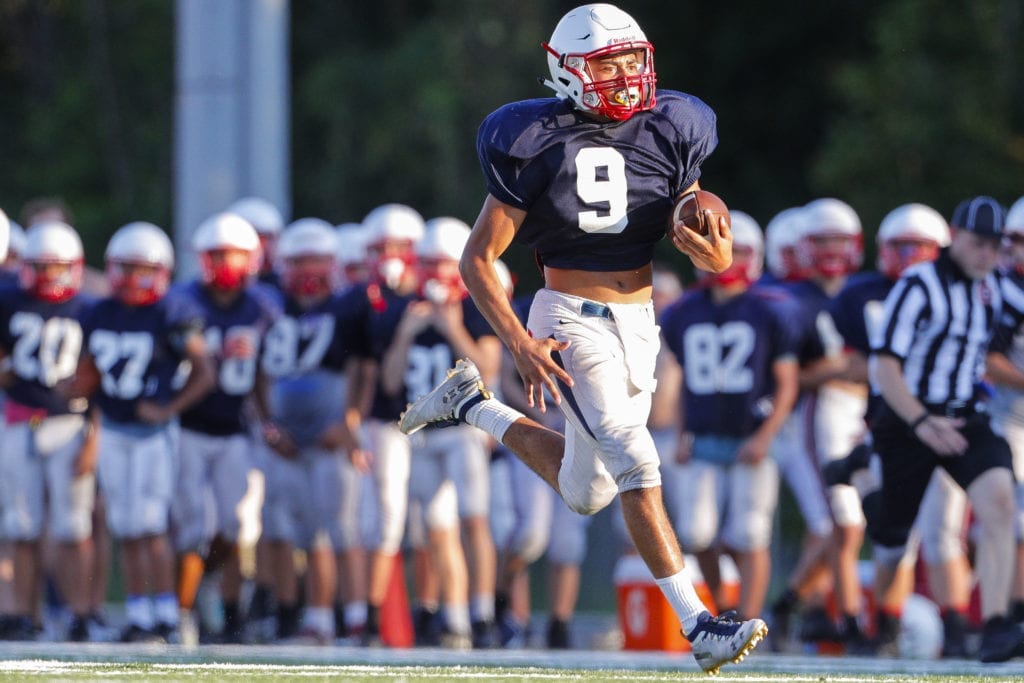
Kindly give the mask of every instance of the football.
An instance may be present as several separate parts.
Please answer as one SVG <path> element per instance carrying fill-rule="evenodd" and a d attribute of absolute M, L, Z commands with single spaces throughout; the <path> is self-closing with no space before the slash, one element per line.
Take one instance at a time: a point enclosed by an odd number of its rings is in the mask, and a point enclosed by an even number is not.
<path fill-rule="evenodd" d="M 695 190 L 682 195 L 676 200 L 670 217 L 669 232 L 673 229 L 676 223 L 682 223 L 692 230 L 704 236 L 709 234 L 712 226 L 717 226 L 720 217 L 724 217 L 729 225 L 729 210 L 722 199 L 709 191 L 701 190 Z"/>

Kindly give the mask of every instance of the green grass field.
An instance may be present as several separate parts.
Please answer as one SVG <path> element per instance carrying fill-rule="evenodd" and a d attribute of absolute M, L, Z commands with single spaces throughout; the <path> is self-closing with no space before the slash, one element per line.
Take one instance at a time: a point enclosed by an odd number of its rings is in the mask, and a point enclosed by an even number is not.
<path fill-rule="evenodd" d="M 404 649 L 286 645 L 260 646 L 202 646 L 190 649 L 179 646 L 100 643 L 85 644 L 0 642 L 0 681 L 71 681 L 109 679 L 168 681 L 268 681 L 273 680 L 370 682 L 393 681 L 405 682 L 484 681 L 511 683 L 522 681 L 578 681 L 584 683 L 610 682 L 691 681 L 842 683 L 873 683 L 890 681 L 1024 683 L 1024 659 L 991 666 L 968 660 L 931 660 L 879 659 L 809 655 L 779 655 L 757 650 L 740 665 L 728 666 L 715 678 L 701 673 L 690 655 L 678 653 L 601 650 L 550 651 L 539 649 L 457 651 L 428 648 Z"/>
<path fill-rule="evenodd" d="M 389 681 L 491 681 L 505 683 L 533 681 L 578 681 L 588 683 L 627 681 L 740 681 L 748 683 L 785 681 L 815 683 L 842 683 L 894 681 L 955 682 L 982 681 L 986 683 L 1019 682 L 1024 678 L 1024 667 L 1018 674 L 1006 676 L 872 673 L 852 673 L 795 674 L 786 672 L 766 673 L 739 668 L 712 678 L 693 671 L 627 670 L 602 670 L 519 667 L 334 665 L 290 664 L 188 663 L 158 663 L 146 662 L 128 663 L 21 660 L 0 662 L 0 681 L 45 680 L 85 680 L 118 678 L 167 681 L 238 681 L 263 680 L 342 681 L 355 683 Z"/>

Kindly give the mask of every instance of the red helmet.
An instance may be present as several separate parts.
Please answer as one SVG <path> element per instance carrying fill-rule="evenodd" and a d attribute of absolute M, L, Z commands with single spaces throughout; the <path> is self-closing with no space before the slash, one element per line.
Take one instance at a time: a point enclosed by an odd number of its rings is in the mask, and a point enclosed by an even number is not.
<path fill-rule="evenodd" d="M 76 231 L 67 224 L 57 221 L 46 221 L 35 225 L 27 231 L 19 278 L 21 288 L 38 299 L 55 303 L 66 301 L 76 295 L 82 287 L 84 264 L 82 243 Z"/>
<path fill-rule="evenodd" d="M 164 297 L 169 286 L 174 262 L 173 246 L 166 233 L 154 224 L 146 222 L 134 222 L 121 227 L 112 237 L 108 244 L 105 254 L 107 279 L 114 296 L 130 306 L 152 305 Z M 133 266 L 149 266 L 148 272 L 137 271 Z"/>

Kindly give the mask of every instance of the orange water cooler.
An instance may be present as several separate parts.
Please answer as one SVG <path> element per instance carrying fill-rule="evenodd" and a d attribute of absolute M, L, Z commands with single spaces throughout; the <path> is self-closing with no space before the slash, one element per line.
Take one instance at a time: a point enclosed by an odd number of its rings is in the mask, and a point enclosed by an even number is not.
<path fill-rule="evenodd" d="M 624 639 L 623 649 L 630 650 L 690 651 L 689 642 L 681 635 L 679 622 L 644 562 L 637 554 L 623 555 L 617 562 L 613 577 L 616 588 L 619 620 Z M 720 560 L 720 572 L 730 599 L 734 604 L 738 601 L 739 585 L 738 570 L 730 558 L 723 556 Z M 715 610 L 714 602 L 694 557 L 687 555 L 685 561 L 698 595 L 710 609 Z"/>

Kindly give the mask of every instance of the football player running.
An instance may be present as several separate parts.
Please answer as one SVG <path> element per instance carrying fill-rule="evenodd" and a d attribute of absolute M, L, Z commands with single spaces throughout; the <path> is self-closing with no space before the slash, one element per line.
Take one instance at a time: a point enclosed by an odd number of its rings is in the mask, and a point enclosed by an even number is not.
<path fill-rule="evenodd" d="M 168 538 L 168 515 L 174 493 L 178 435 L 177 417 L 214 387 L 213 363 L 203 338 L 203 313 L 188 300 L 167 295 L 174 259 L 171 241 L 161 229 L 151 223 L 137 222 L 125 225 L 112 236 L 106 250 L 106 272 L 112 295 L 98 302 L 85 321 L 83 352 L 71 393 L 91 395 L 101 416 L 98 475 L 107 510 L 108 527 L 121 544 L 122 573 L 125 581 L 127 625 L 121 636 L 124 641 L 168 640 L 176 635 L 179 613 L 174 587 L 173 556 Z M 184 385 L 174 384 L 180 367 L 186 360 L 190 369 Z"/>
<path fill-rule="evenodd" d="M 8 620 L 7 639 L 35 640 L 36 583 L 42 572 L 40 552 L 44 525 L 58 546 L 58 586 L 75 618 L 75 639 L 85 640 L 90 613 L 88 570 L 92 561 L 91 522 L 95 491 L 96 431 L 87 415 L 88 401 L 68 399 L 58 388 L 58 383 L 73 377 L 82 343 L 82 321 L 92 300 L 80 294 L 84 267 L 82 243 L 76 231 L 64 222 L 42 222 L 28 230 L 21 254 L 19 284 L 0 289 L 0 380 L 6 393 L 4 404 L 4 442 L 0 454 L 0 508 L 3 512 L 3 535 L 14 543 L 14 615 Z"/>
<path fill-rule="evenodd" d="M 238 562 L 237 542 L 242 522 L 239 504 L 246 495 L 249 484 L 247 474 L 251 466 L 248 416 L 245 407 L 250 396 L 265 434 L 277 432 L 267 417 L 265 394 L 266 382 L 258 361 L 264 335 L 279 313 L 278 305 L 263 292 L 251 286 L 260 265 L 260 242 L 254 227 L 238 215 L 219 212 L 198 225 L 191 244 L 200 261 L 200 276 L 177 290 L 203 312 L 206 342 L 216 365 L 216 388 L 181 414 L 181 432 L 176 493 L 171 512 L 175 525 L 175 544 L 179 557 L 179 600 L 183 615 L 189 620 L 184 638 L 192 640 L 191 612 L 205 568 L 204 554 L 211 563 L 223 561 L 225 570 L 221 578 L 221 595 L 224 607 L 224 638 L 229 641 L 240 640 L 243 630 L 239 601 L 241 578 Z M 294 446 L 284 437 L 275 442 L 276 449 L 291 456 Z"/>
<path fill-rule="evenodd" d="M 269 394 L 270 414 L 277 429 L 289 437 L 297 452 L 291 457 L 277 457 L 269 463 L 264 535 L 271 544 L 279 606 L 290 611 L 298 604 L 296 572 L 292 562 L 294 546 L 307 550 L 309 590 L 299 636 L 320 644 L 333 643 L 335 632 L 334 604 L 338 578 L 335 555 L 360 542 L 356 524 L 342 524 L 343 520 L 356 521 L 355 510 L 344 509 L 358 504 L 358 497 L 344 495 L 358 483 L 345 484 L 346 479 L 358 481 L 359 473 L 348 461 L 365 462 L 358 439 L 359 418 L 357 409 L 348 410 L 346 371 L 354 369 L 356 355 L 365 356 L 368 352 L 356 346 L 365 340 L 358 323 L 364 316 L 366 297 L 357 289 L 335 294 L 337 242 L 333 226 L 319 219 L 305 218 L 291 224 L 282 234 L 278 246 L 279 269 L 285 298 L 284 311 L 266 334 L 261 366 L 272 381 Z"/>
<path fill-rule="evenodd" d="M 545 46 L 555 97 L 506 104 L 486 118 L 479 131 L 477 147 L 489 192 L 460 262 L 462 276 L 478 307 L 514 356 L 529 402 L 546 408 L 545 389 L 567 416 L 565 434 L 546 428 L 489 396 L 474 364 L 461 361 L 446 382 L 406 410 L 400 427 L 409 434 L 433 422 L 459 420 L 482 428 L 522 458 L 579 513 L 594 514 L 621 493 L 623 514 L 633 541 L 677 615 L 701 668 L 714 674 L 725 664 L 741 660 L 765 635 L 768 627 L 759 618 L 744 622 L 712 616 L 697 595 L 662 502 L 658 455 L 647 426 L 659 341 L 651 302 L 653 246 L 664 236 L 674 197 L 698 187 L 701 165 L 717 144 L 714 112 L 694 96 L 655 87 L 653 48 L 633 18 L 610 4 L 578 6 L 563 17 Z M 537 293 L 525 329 L 513 312 L 493 265 L 513 240 L 535 249 L 547 285 Z M 724 218 L 704 237 L 679 223 L 671 228 L 673 243 L 701 269 L 720 273 L 731 262 L 731 234 Z"/>

